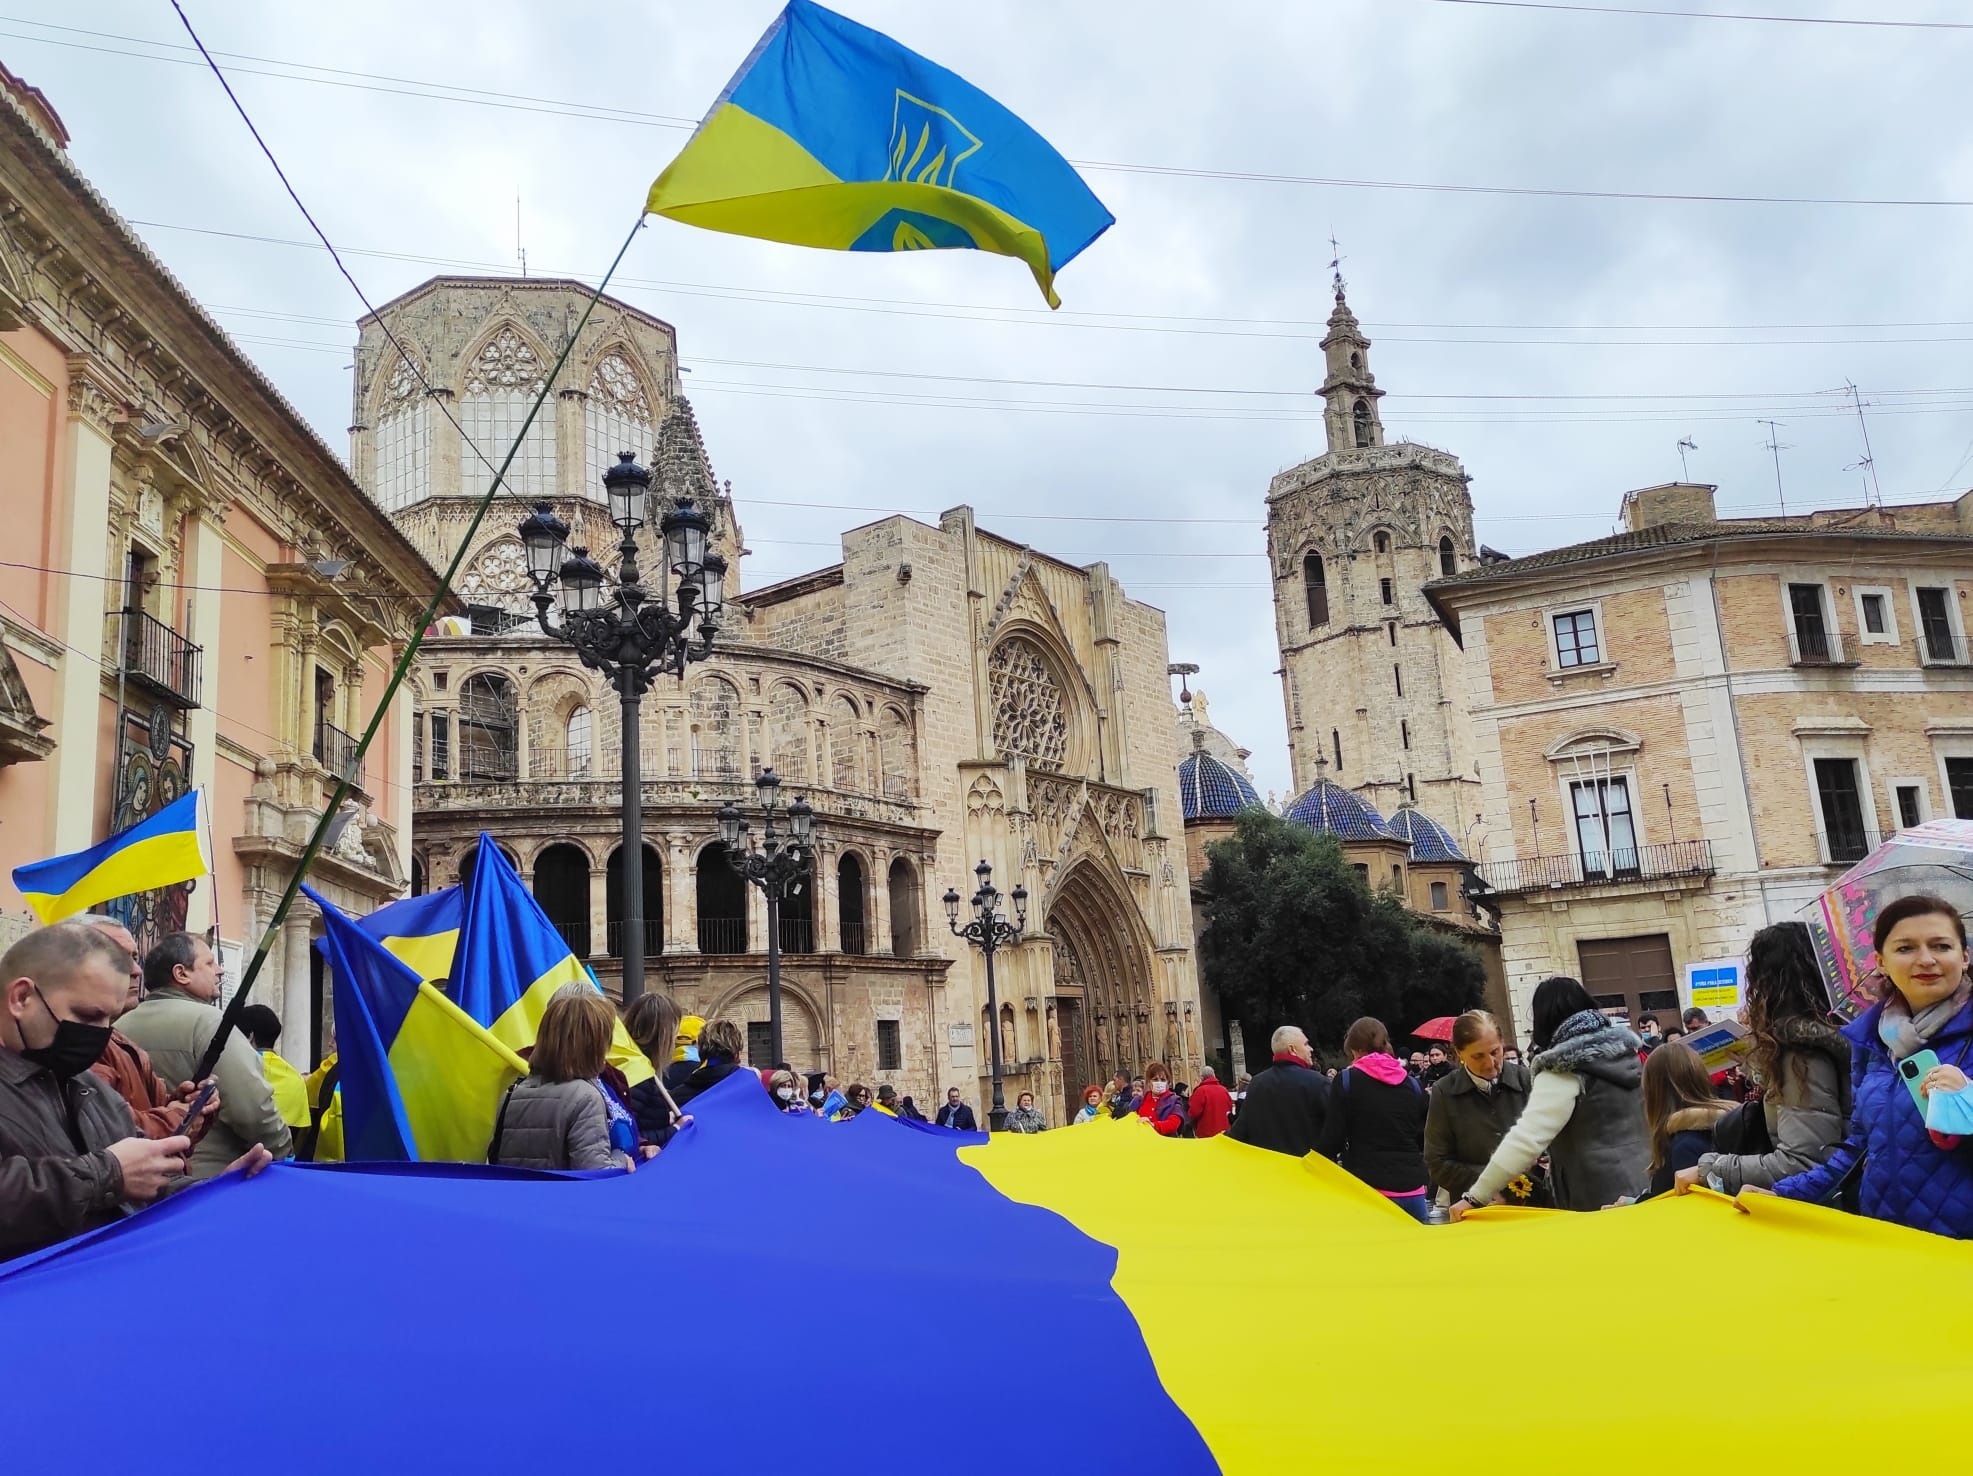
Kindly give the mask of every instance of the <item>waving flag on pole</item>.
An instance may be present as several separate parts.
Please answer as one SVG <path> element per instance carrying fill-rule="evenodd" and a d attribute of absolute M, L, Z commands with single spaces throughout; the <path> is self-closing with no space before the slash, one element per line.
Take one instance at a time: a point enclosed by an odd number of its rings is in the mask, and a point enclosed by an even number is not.
<path fill-rule="evenodd" d="M 211 866 L 203 817 L 204 791 L 196 788 L 135 825 L 86 850 L 19 866 L 12 871 L 13 882 L 44 925 L 85 912 L 96 903 L 173 885 L 207 875 Z"/>
<path fill-rule="evenodd" d="M 964 80 L 885 36 L 807 0 L 791 0 L 726 87 L 687 144 L 651 187 L 646 211 L 703 228 L 810 247 L 866 251 L 971 248 L 1014 257 L 1028 264 L 1051 307 L 1059 307 L 1053 276 L 1115 221 L 1066 159 L 1020 118 Z"/>

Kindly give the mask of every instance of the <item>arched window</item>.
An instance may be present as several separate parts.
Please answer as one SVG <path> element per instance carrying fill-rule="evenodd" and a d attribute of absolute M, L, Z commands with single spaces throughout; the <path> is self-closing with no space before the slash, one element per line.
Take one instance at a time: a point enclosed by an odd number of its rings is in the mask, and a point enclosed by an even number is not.
<path fill-rule="evenodd" d="M 779 908 L 780 944 L 783 951 L 789 953 L 811 953 L 815 951 L 815 932 L 813 914 L 814 887 L 811 874 L 796 878 L 791 882 Z"/>
<path fill-rule="evenodd" d="M 893 954 L 902 957 L 913 957 L 919 952 L 921 905 L 920 882 L 916 868 L 905 857 L 896 857 L 889 868 L 888 883 Z"/>
<path fill-rule="evenodd" d="M 840 948 L 843 954 L 862 955 L 868 952 L 865 919 L 865 877 L 862 862 L 855 853 L 845 853 L 838 862 L 837 882 Z"/>
<path fill-rule="evenodd" d="M 1020 755 L 1037 768 L 1058 771 L 1065 767 L 1068 745 L 1068 707 L 1051 663 L 1037 642 L 1015 634 L 999 642 L 989 655 L 988 668 L 995 748 L 1004 756 Z"/>
<path fill-rule="evenodd" d="M 729 780 L 739 776 L 739 695 L 730 684 L 718 677 L 705 677 L 694 686 L 691 698 L 692 720 L 693 772 L 696 777 Z"/>
<path fill-rule="evenodd" d="M 1315 553 L 1310 553 L 1303 559 L 1303 573 L 1309 626 L 1312 631 L 1329 622 L 1329 610 L 1325 567 L 1321 557 Z"/>
<path fill-rule="evenodd" d="M 410 888 L 409 896 L 423 896 L 427 890 L 427 873 L 423 857 L 414 855 L 412 861 Z"/>
<path fill-rule="evenodd" d="M 1369 447 L 1372 443 L 1372 420 L 1371 411 L 1367 400 L 1360 398 L 1354 402 L 1353 411 L 1354 444 L 1358 447 Z"/>
<path fill-rule="evenodd" d="M 463 886 L 470 885 L 476 867 L 477 845 L 467 847 L 462 853 L 457 864 L 457 881 Z M 497 847 L 502 856 L 513 870 L 518 873 L 518 863 L 512 851 L 503 844 Z"/>
<path fill-rule="evenodd" d="M 466 374 L 460 404 L 460 424 L 470 444 L 462 448 L 462 465 L 469 484 L 492 472 L 515 441 L 545 381 L 547 367 L 526 339 L 511 326 L 503 327 L 483 345 Z M 551 401 L 535 417 L 505 478 L 506 487 L 523 497 L 553 497 L 556 492 L 556 419 Z"/>
<path fill-rule="evenodd" d="M 567 775 L 572 778 L 588 777 L 592 770 L 592 712 L 587 706 L 577 706 L 570 711 L 566 724 Z"/>
<path fill-rule="evenodd" d="M 831 783 L 838 791 L 864 792 L 860 754 L 861 737 L 859 713 L 854 703 L 846 696 L 838 695 L 831 704 L 829 710 L 829 742 L 831 758 Z"/>
<path fill-rule="evenodd" d="M 602 496 L 601 480 L 605 471 L 617 464 L 618 453 L 629 450 L 648 467 L 656 461 L 653 409 L 639 376 L 624 353 L 613 349 L 599 360 L 589 382 L 584 414 L 585 440 L 585 490 L 592 496 Z"/>
<path fill-rule="evenodd" d="M 768 762 L 782 779 L 805 784 L 809 777 L 808 750 L 808 702 L 804 693 L 792 683 L 782 682 L 774 686 L 768 709 Z"/>
<path fill-rule="evenodd" d="M 468 780 L 503 780 L 515 778 L 518 752 L 518 702 L 513 685 L 502 674 L 481 672 L 470 676 L 459 691 L 459 777 Z"/>
<path fill-rule="evenodd" d="M 663 938 L 663 893 L 661 861 L 655 849 L 645 844 L 642 848 L 641 905 L 644 956 L 651 957 L 661 953 Z M 622 957 L 624 953 L 626 914 L 621 845 L 609 855 L 606 868 L 606 925 L 608 950 L 610 957 Z"/>
<path fill-rule="evenodd" d="M 400 357 L 386 385 L 374 435 L 374 467 L 371 491 L 378 504 L 387 512 L 395 512 L 425 497 L 428 489 L 428 413 L 425 395 L 409 364 Z"/>
<path fill-rule="evenodd" d="M 715 841 L 699 852 L 696 881 L 697 921 L 700 952 L 710 954 L 738 954 L 748 952 L 746 896 L 747 884 L 727 861 L 723 844 Z"/>
<path fill-rule="evenodd" d="M 1388 532 L 1380 529 L 1373 534 L 1373 543 L 1374 551 L 1378 554 L 1388 554 L 1391 549 L 1391 540 Z"/>
<path fill-rule="evenodd" d="M 1332 729 L 1332 743 L 1334 754 L 1334 759 L 1339 778 L 1343 769 L 1343 748 L 1341 742 L 1339 730 Z"/>
<path fill-rule="evenodd" d="M 559 843 L 546 847 L 536 858 L 533 870 L 533 894 L 537 903 L 577 958 L 587 958 L 590 952 L 590 865 L 587 855 L 574 845 Z"/>
<path fill-rule="evenodd" d="M 1450 535 L 1443 535 L 1439 542 L 1439 561 L 1442 576 L 1452 576 L 1456 571 L 1456 553 L 1454 544 Z"/>
<path fill-rule="evenodd" d="M 896 708 L 886 707 L 880 715 L 878 730 L 878 743 L 882 794 L 890 799 L 910 800 L 916 797 L 917 787 L 915 744 L 908 718 Z"/>

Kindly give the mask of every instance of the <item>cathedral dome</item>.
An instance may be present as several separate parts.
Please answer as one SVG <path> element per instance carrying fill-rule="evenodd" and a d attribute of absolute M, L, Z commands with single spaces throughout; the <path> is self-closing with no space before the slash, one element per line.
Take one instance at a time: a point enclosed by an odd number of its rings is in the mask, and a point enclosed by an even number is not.
<path fill-rule="evenodd" d="M 1292 801 L 1284 812 L 1284 818 L 1317 831 L 1332 834 L 1345 841 L 1382 841 L 1399 840 L 1375 808 L 1362 797 L 1326 778 L 1320 778 L 1313 786 Z"/>
<path fill-rule="evenodd" d="M 1255 787 L 1245 775 L 1201 748 L 1185 757 L 1178 769 L 1181 809 L 1185 821 L 1233 817 L 1246 808 L 1259 806 L 1261 802 Z"/>
<path fill-rule="evenodd" d="M 1412 846 L 1411 860 L 1417 864 L 1451 863 L 1465 864 L 1468 860 L 1460 846 L 1447 829 L 1434 820 L 1407 804 L 1399 807 L 1388 822 L 1388 828 L 1401 839 L 1408 841 Z"/>

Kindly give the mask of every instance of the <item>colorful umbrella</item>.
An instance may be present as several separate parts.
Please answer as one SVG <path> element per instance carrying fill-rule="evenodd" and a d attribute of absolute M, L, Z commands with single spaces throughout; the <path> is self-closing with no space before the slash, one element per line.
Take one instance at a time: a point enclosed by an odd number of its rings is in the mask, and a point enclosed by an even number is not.
<path fill-rule="evenodd" d="M 1877 999 L 1878 965 L 1870 934 L 1881 907 L 1901 896 L 1927 892 L 1943 897 L 1963 914 L 1973 914 L 1973 820 L 1936 820 L 1898 833 L 1869 853 L 1799 914 L 1809 928 L 1834 1008 L 1846 1018 L 1853 1018 Z"/>
<path fill-rule="evenodd" d="M 1454 1017 L 1437 1017 L 1423 1023 L 1411 1033 L 1414 1038 L 1447 1042 L 1451 1040 L 1455 1021 Z"/>

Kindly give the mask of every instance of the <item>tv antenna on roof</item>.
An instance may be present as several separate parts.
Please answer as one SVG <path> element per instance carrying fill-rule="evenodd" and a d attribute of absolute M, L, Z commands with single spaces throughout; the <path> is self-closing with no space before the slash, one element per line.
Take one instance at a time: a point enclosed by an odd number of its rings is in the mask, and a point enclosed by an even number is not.
<path fill-rule="evenodd" d="M 1858 417 L 1864 452 L 1863 458 L 1855 465 L 1866 473 L 1866 498 L 1870 505 L 1881 506 L 1881 491 L 1868 435 L 1867 420 L 1863 412 L 1870 402 L 1862 400 L 1857 386 L 1851 381 L 1845 380 L 1845 389 L 1851 398 Z"/>
<path fill-rule="evenodd" d="M 521 196 L 517 191 L 515 217 L 516 253 L 521 277 L 525 278 L 527 274 L 527 259 L 522 240 L 522 227 Z"/>
<path fill-rule="evenodd" d="M 1328 241 L 1332 248 L 1332 259 L 1329 265 L 1332 273 L 1335 295 L 1339 298 L 1343 296 L 1346 284 L 1341 274 L 1340 267 L 1342 257 L 1338 240 L 1333 231 Z"/>
<path fill-rule="evenodd" d="M 1681 482 L 1690 482 L 1689 469 L 1687 462 L 1687 453 L 1698 449 L 1697 443 L 1689 435 L 1678 440 L 1677 447 L 1681 463 Z"/>
<path fill-rule="evenodd" d="M 1763 444 L 1773 455 L 1778 499 L 1781 515 L 1786 517 L 1786 511 L 1779 454 L 1781 449 L 1792 449 L 1791 443 L 1780 443 L 1778 439 L 1778 431 L 1785 423 L 1764 419 L 1756 422 L 1768 427 L 1769 437 Z"/>

